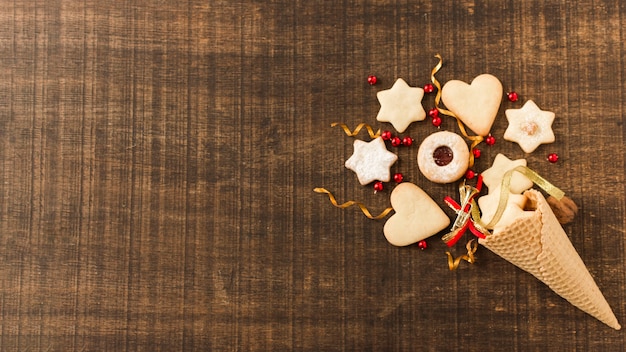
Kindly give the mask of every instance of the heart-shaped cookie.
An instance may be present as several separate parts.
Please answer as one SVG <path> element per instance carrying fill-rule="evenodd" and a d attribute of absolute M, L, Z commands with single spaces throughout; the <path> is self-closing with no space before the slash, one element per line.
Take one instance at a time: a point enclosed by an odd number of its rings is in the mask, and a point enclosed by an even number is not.
<path fill-rule="evenodd" d="M 430 196 L 415 184 L 404 182 L 395 187 L 390 197 L 391 204 L 396 213 L 388 219 L 384 226 L 383 232 L 386 238 L 392 245 L 399 246 L 406 246 L 427 238 L 437 233 L 445 228 L 450 224 L 450 220 L 440 207 L 436 204 Z"/>
<path fill-rule="evenodd" d="M 488 134 L 498 112 L 502 98 L 503 92 L 502 84 L 495 76 L 488 74 L 483 74 L 476 77 L 469 85 L 463 81 L 455 80 L 448 81 L 442 88 L 442 99 L 447 109 L 454 113 L 468 128 L 478 135 L 485 136 Z"/>

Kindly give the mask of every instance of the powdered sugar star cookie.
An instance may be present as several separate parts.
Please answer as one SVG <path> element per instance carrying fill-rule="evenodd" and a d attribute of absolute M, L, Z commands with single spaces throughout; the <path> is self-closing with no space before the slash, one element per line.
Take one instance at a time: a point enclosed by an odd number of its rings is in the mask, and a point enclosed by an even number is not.
<path fill-rule="evenodd" d="M 508 171 L 518 166 L 526 166 L 527 162 L 525 159 L 511 160 L 502 154 L 497 154 L 491 167 L 483 172 L 482 175 L 484 184 L 489 188 L 489 194 L 491 194 L 500 188 L 504 174 Z M 519 194 L 533 186 L 533 182 L 529 179 L 518 172 L 513 172 L 510 183 L 510 193 Z"/>
<path fill-rule="evenodd" d="M 397 155 L 388 151 L 382 138 L 378 137 L 369 142 L 366 142 L 358 139 L 354 141 L 354 151 L 351 157 L 345 163 L 345 167 L 355 172 L 361 185 L 365 185 L 376 180 L 387 182 L 390 180 L 390 168 L 397 159 Z"/>
<path fill-rule="evenodd" d="M 398 78 L 394 84 L 390 89 L 379 91 L 377 97 L 381 106 L 376 119 L 381 122 L 390 122 L 397 131 L 403 133 L 410 124 L 415 121 L 421 121 L 425 119 L 426 115 L 421 103 L 424 93 L 423 89 L 418 87 L 410 87 L 402 78 Z"/>
<path fill-rule="evenodd" d="M 525 153 L 531 153 L 541 144 L 551 143 L 556 140 L 551 127 L 555 117 L 554 112 L 542 111 L 531 99 L 525 103 L 521 109 L 507 109 L 505 112 L 509 125 L 504 134 L 504 139 L 510 141 L 518 143 Z"/>

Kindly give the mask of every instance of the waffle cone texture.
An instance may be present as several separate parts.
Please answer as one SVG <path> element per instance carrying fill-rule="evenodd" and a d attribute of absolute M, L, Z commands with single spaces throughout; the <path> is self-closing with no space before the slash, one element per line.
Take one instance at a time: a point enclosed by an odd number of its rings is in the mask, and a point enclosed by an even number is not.
<path fill-rule="evenodd" d="M 528 198 L 532 211 L 527 211 L 505 227 L 494 230 L 493 234 L 478 242 L 504 259 L 533 275 L 543 282 L 555 292 L 575 306 L 616 330 L 622 329 L 606 300 L 561 226 L 541 193 L 535 190 L 528 190 L 523 194 Z"/>

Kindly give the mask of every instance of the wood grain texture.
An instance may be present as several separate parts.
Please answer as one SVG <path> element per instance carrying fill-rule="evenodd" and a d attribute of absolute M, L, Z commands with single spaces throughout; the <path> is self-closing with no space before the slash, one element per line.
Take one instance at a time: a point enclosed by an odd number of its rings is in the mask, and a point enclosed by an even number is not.
<path fill-rule="evenodd" d="M 434 236 L 427 251 L 389 246 L 382 235 L 383 222 L 369 221 L 355 209 L 339 210 L 311 189 L 325 186 L 341 200 L 360 199 L 375 211 L 387 207 L 389 190 L 375 195 L 342 165 L 352 152 L 352 138 L 329 126 L 333 122 L 376 124 L 377 91 L 388 88 L 399 76 L 415 87 L 427 83 L 438 52 L 446 60 L 438 78 L 469 80 L 482 72 L 499 76 L 506 90 L 515 90 L 522 96 L 518 103 L 504 102 L 492 130 L 499 143 L 484 150 L 475 169 L 486 170 L 497 153 L 528 160 L 529 165 L 566 191 L 580 205 L 579 217 L 565 228 L 621 323 L 626 323 L 625 107 L 626 4 L 617 0 L 595 1 L 574 4 L 564 1 L 370 1 L 228 0 L 144 1 L 0 1 L 0 351 L 170 351 L 174 350 L 251 351 L 465 351 L 626 350 L 626 338 L 570 305 L 537 280 L 481 247 L 477 262 L 450 273 L 445 262 L 445 245 Z M 525 156 L 519 147 L 500 138 L 507 126 L 503 111 L 530 99 L 558 116 L 553 124 L 557 141 Z M 434 185 L 417 172 L 416 147 L 396 149 L 400 160 L 392 169 L 426 190 L 436 200 L 455 192 L 456 185 Z M 427 122 L 413 123 L 406 132 L 418 142 L 436 129 Z M 376 74 L 381 82 L 373 87 L 365 82 L 368 74 Z M 548 152 L 559 153 L 559 164 L 544 161 Z M 445 118 L 441 129 L 457 131 L 454 121 Z M 431 94 L 422 101 L 426 110 L 434 105 Z"/>

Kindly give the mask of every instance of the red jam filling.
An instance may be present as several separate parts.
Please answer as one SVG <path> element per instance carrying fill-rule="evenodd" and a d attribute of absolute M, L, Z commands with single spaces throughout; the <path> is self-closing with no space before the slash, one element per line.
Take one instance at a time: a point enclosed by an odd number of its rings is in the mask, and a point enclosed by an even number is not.
<path fill-rule="evenodd" d="M 445 146 L 440 146 L 435 149 L 433 153 L 433 157 L 435 162 L 438 166 L 444 166 L 449 164 L 453 159 L 453 152 L 449 147 Z"/>

